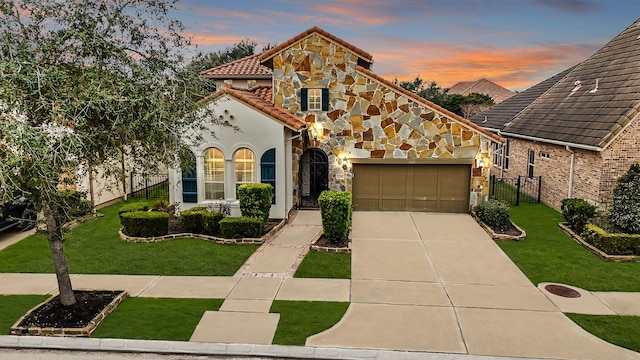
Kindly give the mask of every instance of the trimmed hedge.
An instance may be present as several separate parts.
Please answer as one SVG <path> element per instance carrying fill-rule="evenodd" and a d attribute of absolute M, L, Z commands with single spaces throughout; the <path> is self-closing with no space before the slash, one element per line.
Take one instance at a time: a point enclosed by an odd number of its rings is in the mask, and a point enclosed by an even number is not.
<path fill-rule="evenodd" d="M 123 232 L 127 235 L 137 237 L 149 237 L 166 235 L 169 231 L 169 215 L 163 212 L 133 211 L 131 212 L 126 212 L 121 214 L 121 220 L 123 227 Z"/>
<path fill-rule="evenodd" d="M 318 201 L 320 208 L 322 220 L 323 232 L 331 241 L 336 242 L 346 237 L 348 233 L 351 220 L 352 207 L 351 206 L 351 193 L 345 192 L 340 192 L 329 190 L 325 190 L 319 196 Z"/>
<path fill-rule="evenodd" d="M 241 213 L 243 217 L 250 217 L 262 219 L 264 225 L 267 223 L 272 203 L 273 192 L 271 184 L 255 183 L 252 184 L 243 184 L 238 187 L 238 195 Z"/>
<path fill-rule="evenodd" d="M 122 224 L 122 215 L 125 213 L 143 211 L 148 211 L 150 207 L 146 204 L 138 203 L 129 203 L 131 204 L 126 204 L 121 207 L 118 212 L 121 224 Z"/>
<path fill-rule="evenodd" d="M 262 235 L 264 224 L 261 219 L 252 217 L 228 217 L 221 220 L 219 223 L 222 235 L 227 238 L 232 238 L 237 235 L 256 238 Z"/>
<path fill-rule="evenodd" d="M 223 219 L 223 214 L 220 212 L 213 212 L 209 211 L 204 207 L 196 207 L 182 211 L 180 214 L 180 221 L 182 226 L 185 231 L 202 234 L 218 234 L 220 231 L 219 221 Z"/>
<path fill-rule="evenodd" d="M 609 255 L 636 255 L 640 256 L 640 235 L 636 234 L 609 233 L 603 229 L 593 224 L 587 224 L 581 237 L 588 243 L 596 247 Z"/>
<path fill-rule="evenodd" d="M 482 202 L 475 207 L 475 211 L 479 219 L 495 231 L 504 231 L 509 229 L 511 225 L 510 218 L 509 205 L 494 199 L 489 199 Z"/>
<path fill-rule="evenodd" d="M 562 200 L 561 209 L 562 215 L 566 222 L 569 223 L 573 230 L 579 234 L 583 232 L 585 225 L 596 215 L 597 209 L 596 207 L 588 203 L 586 200 L 578 198 L 569 198 Z"/>

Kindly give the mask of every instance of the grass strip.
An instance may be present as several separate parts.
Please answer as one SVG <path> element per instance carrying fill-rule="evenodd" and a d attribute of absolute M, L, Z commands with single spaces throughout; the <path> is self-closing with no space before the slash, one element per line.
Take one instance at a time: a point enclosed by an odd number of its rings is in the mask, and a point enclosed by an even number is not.
<path fill-rule="evenodd" d="M 521 204 L 510 208 L 511 218 L 515 223 L 526 231 L 527 235 L 525 240 L 518 242 L 497 242 L 500 247 L 534 284 L 542 282 L 554 282 L 572 285 L 591 291 L 618 291 L 635 292 L 640 291 L 640 283 L 637 279 L 640 272 L 640 262 L 632 263 L 624 263 L 608 262 L 593 254 L 572 239 L 558 228 L 557 224 L 563 221 L 562 215 L 557 211 L 543 204 Z"/>
<path fill-rule="evenodd" d="M 305 257 L 293 277 L 300 278 L 323 278 L 346 279 L 351 279 L 351 254 L 345 254 L 317 252 L 310 251 Z"/>
<path fill-rule="evenodd" d="M 78 226 L 65 236 L 65 252 L 71 273 L 85 274 L 113 274 L 187 276 L 233 276 L 260 245 L 223 245 L 196 239 L 179 239 L 156 243 L 127 243 L 118 236 L 119 224 L 118 211 L 121 206 L 133 202 L 154 202 L 146 199 L 132 199 L 99 210 L 105 216 L 87 222 Z M 53 265 L 45 234 L 36 234 L 0 251 L 0 272 L 45 273 L 54 273 Z"/>
<path fill-rule="evenodd" d="M 205 311 L 218 311 L 223 301 L 222 299 L 192 299 L 170 298 L 141 298 L 137 297 L 127 299 L 98 326 L 92 337 L 103 338 L 115 338 L 176 341 L 188 341 Z"/>
<path fill-rule="evenodd" d="M 280 318 L 274 339 L 272 344 L 289 345 L 295 345 L 304 346 L 307 338 L 312 335 L 319 333 L 328 329 L 335 325 L 344 315 L 349 305 L 347 302 L 294 301 L 287 301 L 275 300 L 272 305 L 270 313 L 280 313 Z"/>
<path fill-rule="evenodd" d="M 566 315 L 573 321 L 587 331 L 604 340 L 611 343 L 640 353 L 640 317 L 636 316 L 595 315 L 591 315 L 568 313 Z"/>
<path fill-rule="evenodd" d="M 0 335 L 8 335 L 12 326 L 24 315 L 30 310 L 50 297 L 47 295 L 0 295 Z"/>

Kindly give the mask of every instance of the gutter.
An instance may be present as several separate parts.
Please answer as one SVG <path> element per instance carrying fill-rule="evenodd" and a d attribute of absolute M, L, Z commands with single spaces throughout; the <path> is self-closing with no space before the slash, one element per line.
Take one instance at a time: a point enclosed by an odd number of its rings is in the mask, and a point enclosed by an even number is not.
<path fill-rule="evenodd" d="M 506 136 L 528 140 L 532 141 L 548 143 L 556 145 L 564 146 L 592 151 L 600 152 L 604 150 L 603 147 L 588 145 L 574 143 L 554 140 L 540 138 L 529 136 L 511 133 L 499 131 L 498 134 L 501 136 Z"/>
<path fill-rule="evenodd" d="M 568 198 L 572 198 L 572 193 L 574 178 L 575 153 L 569 146 L 565 146 L 565 149 L 571 154 L 570 163 L 569 177 L 568 192 L 567 196 Z"/>

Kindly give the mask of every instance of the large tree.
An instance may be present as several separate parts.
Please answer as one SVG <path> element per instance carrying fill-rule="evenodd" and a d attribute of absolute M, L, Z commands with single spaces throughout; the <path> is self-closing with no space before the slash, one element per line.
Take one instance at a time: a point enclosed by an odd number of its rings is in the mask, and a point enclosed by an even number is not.
<path fill-rule="evenodd" d="M 126 156 L 134 167 L 146 169 L 154 168 L 161 164 L 175 164 L 177 156 L 186 145 L 181 136 L 187 127 L 199 127 L 204 110 L 198 110 L 198 100 L 205 96 L 203 80 L 184 67 L 181 54 L 190 41 L 182 36 L 183 25 L 170 14 L 175 8 L 175 0 L 0 0 L 0 201 L 10 201 L 16 196 L 24 196 L 31 200 L 44 215 L 46 233 L 54 264 L 62 304 L 69 306 L 76 303 L 63 250 L 63 227 L 69 207 L 59 189 L 76 182 L 79 172 L 90 173 L 99 165 L 102 174 L 116 174 L 122 171 L 122 158 Z"/>

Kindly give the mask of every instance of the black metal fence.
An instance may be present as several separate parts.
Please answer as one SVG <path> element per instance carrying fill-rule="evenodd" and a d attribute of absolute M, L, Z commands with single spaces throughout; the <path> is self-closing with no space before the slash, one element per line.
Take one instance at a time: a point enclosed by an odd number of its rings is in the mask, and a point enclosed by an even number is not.
<path fill-rule="evenodd" d="M 130 175 L 131 197 L 136 198 L 168 198 L 168 174 L 139 174 L 133 173 Z"/>
<path fill-rule="evenodd" d="M 530 178 L 526 176 L 519 176 L 516 178 L 498 178 L 494 175 L 491 175 L 490 180 L 490 198 L 508 202 L 509 204 L 518 205 L 521 203 L 539 203 L 541 195 L 541 187 L 542 183 L 541 176 Z"/>

